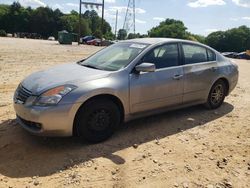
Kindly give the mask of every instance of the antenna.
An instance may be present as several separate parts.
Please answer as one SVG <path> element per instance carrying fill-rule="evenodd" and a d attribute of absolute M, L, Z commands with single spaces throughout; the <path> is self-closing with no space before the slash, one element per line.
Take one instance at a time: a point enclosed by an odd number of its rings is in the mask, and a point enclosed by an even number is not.
<path fill-rule="evenodd" d="M 123 27 L 123 29 L 127 31 L 128 34 L 132 28 L 135 35 L 136 30 L 135 23 L 135 13 L 136 15 L 135 8 L 135 0 L 130 0 L 128 1 L 128 5 L 127 7 L 125 19 Z"/>

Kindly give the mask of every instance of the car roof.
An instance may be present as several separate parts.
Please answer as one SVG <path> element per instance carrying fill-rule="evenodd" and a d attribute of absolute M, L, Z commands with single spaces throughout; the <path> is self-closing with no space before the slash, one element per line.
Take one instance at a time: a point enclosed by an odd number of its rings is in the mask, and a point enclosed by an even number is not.
<path fill-rule="evenodd" d="M 214 49 L 209 46 L 206 45 L 195 41 L 181 39 L 169 38 L 136 38 L 138 39 L 133 39 L 121 41 L 118 42 L 121 42 L 140 43 L 151 45 L 155 45 L 163 43 L 172 42 L 181 42 L 186 43 L 193 44 L 197 45 L 202 46 L 211 50 L 214 52 L 220 53 L 218 52 Z"/>
<path fill-rule="evenodd" d="M 124 42 L 128 42 L 143 43 L 152 45 L 164 42 L 186 42 L 190 43 L 201 44 L 193 41 L 187 40 L 178 39 L 170 38 L 139 38 L 137 39 L 133 39 L 122 41 Z"/>

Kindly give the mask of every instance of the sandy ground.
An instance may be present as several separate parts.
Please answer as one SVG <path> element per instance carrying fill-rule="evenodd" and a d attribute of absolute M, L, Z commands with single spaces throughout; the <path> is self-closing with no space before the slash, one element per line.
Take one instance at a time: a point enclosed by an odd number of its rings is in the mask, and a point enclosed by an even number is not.
<path fill-rule="evenodd" d="M 93 53 L 101 48 L 88 46 L 65 46 L 59 45 L 55 42 L 34 40 L 0 38 L 0 187 L 19 187 L 23 188 L 34 187 L 169 187 L 187 187 L 228 188 L 232 187 L 239 188 L 246 188 L 250 186 L 250 68 L 250 62 L 244 61 L 238 61 L 240 72 L 240 78 L 238 86 L 226 100 L 222 107 L 215 111 L 207 111 L 202 105 L 133 121 L 122 126 L 114 136 L 106 142 L 94 145 L 83 143 L 77 138 L 43 138 L 32 136 L 21 128 L 15 121 L 15 115 L 12 105 L 12 99 L 13 93 L 19 82 L 30 73 L 58 64 L 76 61 Z"/>

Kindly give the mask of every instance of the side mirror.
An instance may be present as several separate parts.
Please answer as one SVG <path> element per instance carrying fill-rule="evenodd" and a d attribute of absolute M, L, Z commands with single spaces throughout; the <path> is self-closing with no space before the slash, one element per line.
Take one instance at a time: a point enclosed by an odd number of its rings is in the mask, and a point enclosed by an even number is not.
<path fill-rule="evenodd" d="M 135 69 L 137 72 L 155 72 L 156 69 L 155 64 L 149 63 L 143 63 L 141 64 L 136 66 Z"/>

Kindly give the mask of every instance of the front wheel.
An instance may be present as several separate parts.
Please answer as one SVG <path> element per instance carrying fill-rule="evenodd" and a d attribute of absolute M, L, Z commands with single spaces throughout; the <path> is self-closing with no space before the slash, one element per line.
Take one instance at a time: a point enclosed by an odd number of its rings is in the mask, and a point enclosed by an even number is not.
<path fill-rule="evenodd" d="M 103 141 L 111 137 L 114 132 L 115 128 L 119 125 L 120 121 L 120 114 L 118 106 L 113 102 L 109 100 L 105 99 L 95 99 L 97 100 L 92 100 L 86 103 L 79 111 L 77 115 L 76 123 L 78 134 L 85 140 L 95 143 Z"/>
<path fill-rule="evenodd" d="M 226 96 L 226 85 L 224 81 L 220 80 L 218 81 L 213 85 L 211 89 L 208 97 L 207 102 L 205 105 L 210 109 L 216 109 L 220 107 L 223 103 Z"/>

